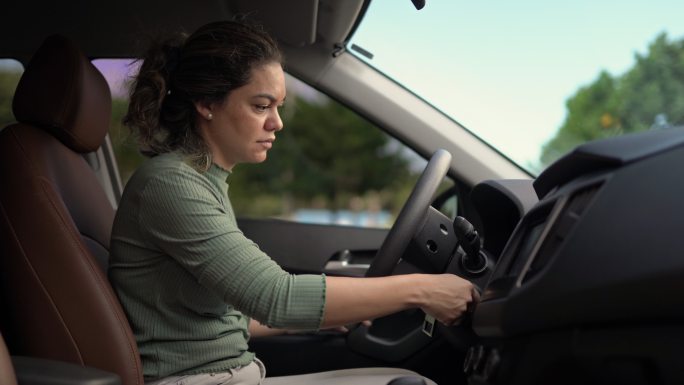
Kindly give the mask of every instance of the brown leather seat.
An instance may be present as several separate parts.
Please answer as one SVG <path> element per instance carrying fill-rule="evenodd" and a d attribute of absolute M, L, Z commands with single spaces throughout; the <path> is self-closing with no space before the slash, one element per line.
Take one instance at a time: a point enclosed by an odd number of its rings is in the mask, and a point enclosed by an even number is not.
<path fill-rule="evenodd" d="M 5 345 L 4 341 L 0 335 L 0 385 L 16 385 L 17 383 L 15 374 L 9 354 Z"/>
<path fill-rule="evenodd" d="M 122 309 L 97 260 L 107 258 L 114 211 L 104 192 L 82 154 L 94 151 L 102 144 L 108 129 L 111 112 L 111 95 L 104 78 L 76 46 L 64 37 L 52 36 L 47 39 L 33 57 L 19 83 L 13 102 L 13 110 L 18 122 L 0 131 L 0 282 L 2 330 L 11 354 L 60 360 L 97 368 L 118 374 L 124 385 L 139 385 L 143 383 L 139 356 L 133 336 Z"/>

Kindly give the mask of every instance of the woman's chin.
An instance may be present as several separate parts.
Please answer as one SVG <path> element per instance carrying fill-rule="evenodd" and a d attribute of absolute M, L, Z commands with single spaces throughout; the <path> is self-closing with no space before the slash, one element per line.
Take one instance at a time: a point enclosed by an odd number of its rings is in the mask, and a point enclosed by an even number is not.
<path fill-rule="evenodd" d="M 264 162 L 266 159 L 267 161 L 267 153 L 265 150 L 264 152 L 256 154 L 255 154 L 249 162 L 250 163 L 256 164 Z"/>

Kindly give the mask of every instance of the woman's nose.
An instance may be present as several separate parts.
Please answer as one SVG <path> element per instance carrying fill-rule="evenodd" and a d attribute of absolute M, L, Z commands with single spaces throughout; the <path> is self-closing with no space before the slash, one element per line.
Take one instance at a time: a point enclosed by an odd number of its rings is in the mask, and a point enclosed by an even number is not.
<path fill-rule="evenodd" d="M 283 123 L 278 110 L 276 107 L 273 111 L 272 115 L 269 119 L 266 126 L 266 129 L 270 131 L 278 131 L 282 130 L 283 126 Z"/>

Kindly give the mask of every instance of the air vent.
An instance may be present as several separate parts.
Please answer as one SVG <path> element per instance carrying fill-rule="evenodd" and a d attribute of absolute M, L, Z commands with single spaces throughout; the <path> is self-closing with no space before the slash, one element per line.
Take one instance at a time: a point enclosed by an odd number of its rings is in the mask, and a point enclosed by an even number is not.
<path fill-rule="evenodd" d="M 570 233 L 586 209 L 592 201 L 596 193 L 600 190 L 601 184 L 597 183 L 586 187 L 575 192 L 569 199 L 554 224 L 552 229 L 548 234 L 535 258 L 526 272 L 522 282 L 523 283 L 533 277 L 544 268 Z"/>

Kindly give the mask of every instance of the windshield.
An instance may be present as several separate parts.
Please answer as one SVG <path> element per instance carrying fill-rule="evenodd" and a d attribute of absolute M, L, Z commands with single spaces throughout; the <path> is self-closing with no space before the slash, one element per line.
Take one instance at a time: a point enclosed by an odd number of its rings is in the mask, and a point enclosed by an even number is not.
<path fill-rule="evenodd" d="M 425 7 L 418 11 L 409 0 L 372 0 L 348 47 L 351 52 L 430 103 L 534 175 L 575 146 L 589 140 L 655 128 L 664 128 L 684 124 L 684 24 L 680 21 L 684 10 L 684 1 L 593 1 L 551 2 L 539 0 L 497 1 L 465 1 L 427 0 Z"/>

